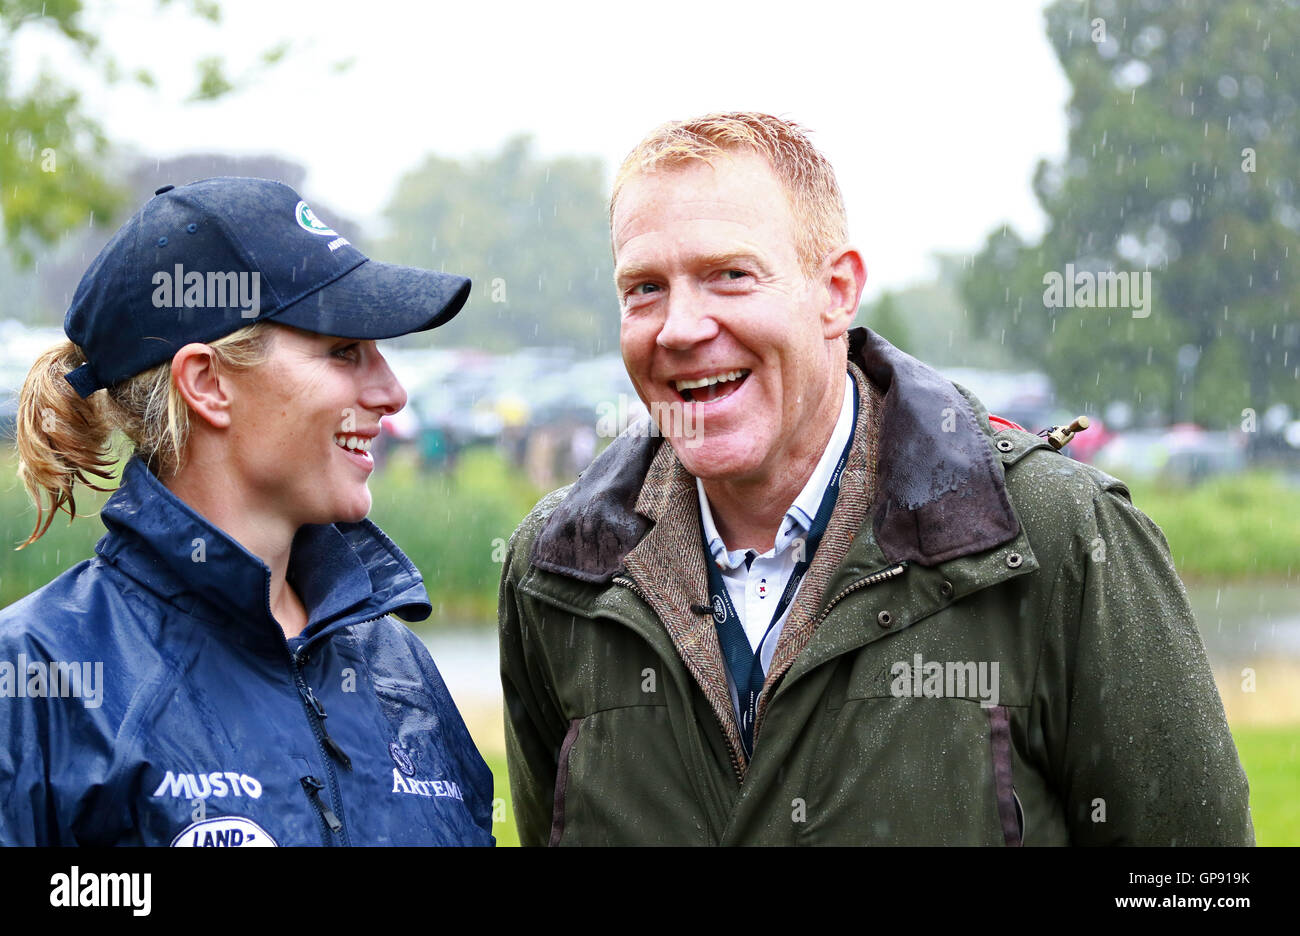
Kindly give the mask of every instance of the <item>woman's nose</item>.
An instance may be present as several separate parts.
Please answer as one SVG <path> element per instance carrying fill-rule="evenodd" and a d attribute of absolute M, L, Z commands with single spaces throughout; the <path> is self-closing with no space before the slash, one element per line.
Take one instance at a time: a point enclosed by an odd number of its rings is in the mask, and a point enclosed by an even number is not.
<path fill-rule="evenodd" d="M 386 360 L 376 346 L 371 356 L 371 366 L 368 370 L 366 385 L 363 390 L 361 402 L 369 408 L 380 410 L 386 415 L 391 415 L 403 409 L 407 402 L 407 393 L 389 366 Z"/>

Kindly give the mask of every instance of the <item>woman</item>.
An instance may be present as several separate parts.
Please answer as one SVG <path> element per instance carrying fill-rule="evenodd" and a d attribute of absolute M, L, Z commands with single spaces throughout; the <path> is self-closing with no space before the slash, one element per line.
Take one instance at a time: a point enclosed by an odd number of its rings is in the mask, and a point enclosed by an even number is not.
<path fill-rule="evenodd" d="M 84 276 L 64 324 L 69 341 L 38 359 L 21 392 L 18 431 L 19 473 L 38 507 L 35 541 L 60 509 L 75 517 L 74 484 L 112 477 L 111 432 L 120 430 L 135 448 L 100 516 L 108 530 L 95 554 L 0 613 L 0 730 L 0 843 L 215 845 L 491 844 L 492 779 L 423 644 L 390 614 L 417 622 L 432 611 L 420 574 L 403 553 L 368 519 L 370 448 L 384 416 L 400 411 L 407 399 L 374 340 L 438 326 L 459 312 L 470 290 L 464 278 L 371 262 L 328 226 L 287 186 L 266 180 L 221 178 L 162 189 L 115 235 Z"/>

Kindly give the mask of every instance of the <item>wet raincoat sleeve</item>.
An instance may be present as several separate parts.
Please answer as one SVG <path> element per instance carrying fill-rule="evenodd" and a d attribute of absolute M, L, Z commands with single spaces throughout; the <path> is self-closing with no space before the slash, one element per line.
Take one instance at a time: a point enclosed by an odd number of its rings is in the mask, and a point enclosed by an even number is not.
<path fill-rule="evenodd" d="M 41 700 L 6 697 L 0 700 L 0 771 L 0 793 L 6 805 L 0 812 L 0 846 L 46 846 L 62 844 L 51 833 L 48 820 L 53 808 L 45 778 L 48 771 L 45 756 L 36 740 L 38 731 L 36 705 Z"/>
<path fill-rule="evenodd" d="M 1248 787 L 1190 605 L 1160 529 L 1131 503 L 1126 487 L 1108 476 L 1096 492 L 1090 512 L 1085 508 L 1055 582 L 1052 603 L 1061 616 L 1040 666 L 1039 695 L 1047 715 L 1048 744 L 1065 804 L 1072 843 L 1083 845 L 1247 845 L 1255 842 L 1248 806 Z"/>
<path fill-rule="evenodd" d="M 0 697 L 0 838 L 0 846 L 77 846 L 77 835 L 88 806 L 87 794 L 94 792 L 74 784 L 70 790 L 62 788 L 70 771 L 60 764 L 61 756 L 76 757 L 90 776 L 102 778 L 106 763 L 102 744 L 90 742 L 81 747 L 74 739 L 87 735 L 81 700 L 35 696 L 31 693 L 33 676 L 17 671 L 19 662 L 66 659 L 66 655 L 29 639 L 6 639 L 4 622 L 0 624 L 0 659 L 14 667 L 14 680 L 23 679 L 27 690 L 19 694 L 16 684 L 4 686 L 4 695 Z M 8 681 L 7 671 L 0 680 Z"/>
<path fill-rule="evenodd" d="M 527 567 L 527 556 L 534 537 L 524 534 L 530 525 L 528 520 L 512 538 L 503 570 L 498 607 L 501 673 L 504 698 L 505 733 L 511 798 L 521 845 L 546 845 L 549 841 L 559 754 L 565 734 L 563 717 L 547 682 L 527 648 L 526 629 L 530 624 L 523 616 L 517 585 Z"/>

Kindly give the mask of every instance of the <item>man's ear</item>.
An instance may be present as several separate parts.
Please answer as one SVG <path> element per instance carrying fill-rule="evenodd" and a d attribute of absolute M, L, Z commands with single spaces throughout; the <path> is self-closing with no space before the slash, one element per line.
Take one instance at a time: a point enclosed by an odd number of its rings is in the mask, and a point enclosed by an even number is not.
<path fill-rule="evenodd" d="M 191 410 L 213 427 L 226 429 L 231 423 L 230 405 L 231 401 L 229 381 L 224 381 L 216 371 L 214 354 L 209 346 L 201 343 L 190 343 L 178 350 L 173 358 L 171 368 L 173 378 L 180 394 Z"/>
<path fill-rule="evenodd" d="M 834 340 L 847 332 L 856 314 L 867 277 L 865 265 L 859 252 L 851 246 L 844 246 L 828 258 L 823 276 L 828 293 L 828 302 L 822 316 L 825 340 Z"/>

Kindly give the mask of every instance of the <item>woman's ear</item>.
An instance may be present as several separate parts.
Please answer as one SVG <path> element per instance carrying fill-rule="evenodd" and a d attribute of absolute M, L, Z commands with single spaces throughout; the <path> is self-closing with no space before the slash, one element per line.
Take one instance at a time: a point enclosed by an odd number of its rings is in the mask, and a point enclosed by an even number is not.
<path fill-rule="evenodd" d="M 200 343 L 190 343 L 179 349 L 174 356 L 171 365 L 173 379 L 182 397 L 191 410 L 214 428 L 228 428 L 231 422 L 231 382 L 217 373 L 213 351 L 208 345 Z"/>

